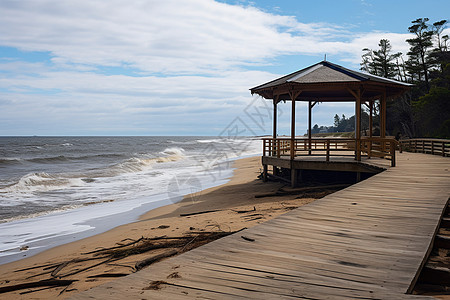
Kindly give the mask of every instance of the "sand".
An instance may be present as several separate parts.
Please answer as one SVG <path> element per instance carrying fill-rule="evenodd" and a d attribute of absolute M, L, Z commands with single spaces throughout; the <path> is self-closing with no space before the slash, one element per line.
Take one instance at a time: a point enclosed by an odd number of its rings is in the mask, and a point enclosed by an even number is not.
<path fill-rule="evenodd" d="M 121 226 L 104 233 L 47 250 L 34 256 L 1 266 L 0 275 L 0 289 L 7 286 L 52 279 L 52 272 L 66 280 L 77 280 L 68 286 L 47 288 L 28 288 L 6 293 L 0 294 L 1 299 L 63 299 L 82 291 L 86 290 L 117 278 L 113 277 L 101 277 L 105 274 L 114 274 L 120 276 L 134 272 L 133 268 L 137 262 L 149 257 L 163 253 L 167 253 L 167 249 L 159 249 L 141 254 L 131 255 L 119 260 L 104 262 L 108 259 L 100 259 L 92 254 L 82 254 L 103 248 L 115 247 L 120 244 L 131 243 L 141 238 L 198 236 L 203 232 L 230 232 L 254 226 L 314 200 L 310 198 L 303 198 L 292 195 L 255 198 L 255 195 L 270 194 L 281 188 L 285 184 L 274 182 L 264 183 L 257 178 L 261 169 L 260 157 L 253 157 L 234 161 L 235 172 L 232 178 L 224 185 L 208 189 L 195 194 L 186 196 L 182 202 L 161 207 L 145 213 L 141 216 L 139 221 Z M 195 244 L 192 238 L 186 238 L 186 245 L 176 249 L 186 251 Z M 179 215 L 203 211 L 215 211 L 188 216 Z M 92 260 L 80 262 L 74 261 L 81 258 L 96 258 Z M 87 267 L 91 268 L 73 275 L 67 275 Z M 69 262 L 57 270 L 57 266 L 65 262 Z M 17 270 L 40 266 L 41 267 L 21 271 Z M 43 266 L 53 264 L 48 268 Z"/>

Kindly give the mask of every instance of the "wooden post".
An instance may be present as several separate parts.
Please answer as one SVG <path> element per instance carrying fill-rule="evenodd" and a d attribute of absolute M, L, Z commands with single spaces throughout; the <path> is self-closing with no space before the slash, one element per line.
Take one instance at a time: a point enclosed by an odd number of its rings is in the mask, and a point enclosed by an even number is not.
<path fill-rule="evenodd" d="M 277 155 L 278 149 L 278 144 L 276 140 L 277 136 L 277 105 L 279 96 L 276 96 L 276 94 L 273 98 L 273 138 L 272 143 L 271 156 L 273 156 Z M 277 175 L 275 171 L 273 175 Z"/>
<path fill-rule="evenodd" d="M 309 147 L 308 151 L 308 155 L 311 155 L 311 146 L 312 131 L 311 133 L 312 127 L 312 103 L 310 100 L 308 103 L 308 143 Z"/>
<path fill-rule="evenodd" d="M 374 102 L 375 101 L 371 100 L 369 102 L 369 140 L 367 150 L 369 160 L 371 158 L 372 140 L 371 140 L 373 136 L 373 110 Z"/>
<path fill-rule="evenodd" d="M 291 142 L 290 149 L 291 171 L 291 187 L 295 187 L 297 179 L 296 176 L 297 173 L 293 165 L 293 161 L 295 157 L 295 149 L 296 151 L 295 142 L 295 103 L 296 98 L 300 95 L 301 91 L 291 91 L 289 92 L 291 99 L 292 103 L 291 112 Z"/>
<path fill-rule="evenodd" d="M 385 139 L 386 135 L 386 90 L 384 90 L 380 101 L 380 137 Z M 381 144 L 381 151 L 384 152 L 385 152 L 386 146 L 384 141 L 382 141 Z"/>
<path fill-rule="evenodd" d="M 263 156 L 266 156 L 266 139 L 263 139 Z"/>
<path fill-rule="evenodd" d="M 396 165 L 396 143 L 393 141 L 391 141 L 390 144 L 391 160 L 391 167 L 395 167 Z"/>
<path fill-rule="evenodd" d="M 328 162 L 330 159 L 330 141 L 328 138 L 326 141 L 326 161 Z"/>
<path fill-rule="evenodd" d="M 361 159 L 361 147 L 360 143 L 361 139 L 361 88 L 359 88 L 355 91 L 349 88 L 346 89 L 356 98 L 355 105 L 355 160 L 360 161 Z"/>
<path fill-rule="evenodd" d="M 374 103 L 373 100 L 370 100 L 369 103 L 369 137 L 372 138 L 373 134 L 373 107 Z"/>
<path fill-rule="evenodd" d="M 295 156 L 294 152 L 295 150 L 294 146 L 295 134 L 295 99 L 292 100 L 291 113 L 291 136 L 290 155 L 290 159 L 293 160 Z"/>
<path fill-rule="evenodd" d="M 267 178 L 268 168 L 267 164 L 264 164 L 263 167 L 263 182 L 267 182 Z"/>
<path fill-rule="evenodd" d="M 291 167 L 291 187 L 294 188 L 296 187 L 297 179 L 297 170 L 295 168 Z"/>
<path fill-rule="evenodd" d="M 312 148 L 312 131 L 311 133 L 312 127 L 312 108 L 318 103 L 316 102 L 309 101 L 308 104 L 308 143 L 309 147 L 308 154 L 310 155 L 312 154 L 311 150 Z"/>
<path fill-rule="evenodd" d="M 280 158 L 281 154 L 281 150 L 282 144 L 281 146 L 281 141 L 277 139 L 276 141 L 277 145 L 276 148 L 277 146 L 277 152 L 276 154 L 277 158 Z M 275 173 L 274 175 L 276 175 Z"/>
<path fill-rule="evenodd" d="M 273 138 L 276 139 L 277 137 L 277 105 L 279 96 L 274 96 L 273 103 Z"/>
<path fill-rule="evenodd" d="M 292 103 L 291 112 L 291 133 L 290 158 L 292 161 L 295 157 L 295 101 L 296 103 L 295 99 L 300 95 L 301 91 L 291 91 L 289 92 L 291 99 Z"/>
<path fill-rule="evenodd" d="M 384 92 L 380 101 L 380 136 L 381 138 L 385 138 L 386 136 L 386 93 Z"/>
<path fill-rule="evenodd" d="M 355 128 L 356 132 L 355 136 L 356 140 L 356 159 L 357 161 L 361 161 L 361 143 L 360 145 L 361 139 L 361 90 L 359 89 L 357 90 L 356 105 L 356 110 L 355 114 L 356 118 L 356 124 Z"/>

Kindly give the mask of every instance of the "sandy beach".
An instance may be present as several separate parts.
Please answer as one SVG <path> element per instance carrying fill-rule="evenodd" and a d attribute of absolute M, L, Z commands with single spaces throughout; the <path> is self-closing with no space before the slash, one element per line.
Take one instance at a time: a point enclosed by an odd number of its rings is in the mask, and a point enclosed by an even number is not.
<path fill-rule="evenodd" d="M 150 251 L 118 257 L 110 252 L 105 256 L 106 251 L 89 253 L 107 248 L 124 249 L 120 245 L 131 244 L 128 248 L 135 249 L 146 240 L 165 241 L 172 237 L 181 237 L 182 245 L 175 245 L 176 252 L 186 251 L 210 240 L 197 238 L 213 232 L 231 232 L 256 225 L 314 200 L 310 197 L 290 195 L 270 195 L 286 185 L 278 182 L 264 183 L 257 178 L 261 171 L 260 157 L 251 157 L 234 161 L 234 174 L 228 183 L 191 195 L 186 196 L 182 202 L 158 208 L 142 214 L 139 221 L 121 226 L 104 233 L 47 250 L 34 256 L 1 266 L 0 289 L 9 286 L 36 282 L 44 280 L 65 280 L 74 281 L 69 285 L 57 287 L 36 286 L 1 294 L 1 299 L 35 299 L 64 298 L 134 272 L 136 263 L 144 260 L 149 257 L 166 253 L 170 247 L 164 247 Z"/>

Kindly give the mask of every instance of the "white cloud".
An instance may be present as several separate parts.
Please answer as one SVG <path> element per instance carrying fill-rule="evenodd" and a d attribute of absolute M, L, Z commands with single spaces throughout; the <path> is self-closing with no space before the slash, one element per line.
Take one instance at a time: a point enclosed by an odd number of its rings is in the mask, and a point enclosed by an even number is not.
<path fill-rule="evenodd" d="M 236 65 L 249 63 L 281 53 L 283 45 L 291 39 L 291 35 L 281 33 L 276 29 L 280 26 L 290 26 L 296 22 L 293 18 L 268 14 L 254 8 L 229 5 L 207 0 L 185 1 L 149 1 L 133 2 L 117 1 L 40 1 L 1 2 L 0 43 L 6 45 L 29 51 L 49 51 L 54 55 L 53 62 L 59 63 L 67 62 L 113 66 L 128 64 L 148 72 L 188 73 L 213 70 L 222 70 Z"/>
<path fill-rule="evenodd" d="M 164 0 L 128 1 L 122 0 L 58 1 L 52 0 L 30 1 L 6 1 L 0 1 L 0 46 L 9 46 L 25 51 L 42 51 L 50 54 L 51 61 L 29 62 L 14 60 L 0 60 L 0 104 L 2 108 L 1 135 L 21 122 L 30 124 L 30 128 L 51 128 L 58 124 L 64 128 L 85 128 L 82 132 L 89 132 L 89 127 L 116 132 L 117 128 L 159 128 L 161 124 L 166 124 L 165 129 L 173 127 L 172 133 L 195 124 L 218 132 L 251 101 L 249 88 L 283 75 L 251 70 L 251 66 L 269 65 L 280 55 L 319 55 L 327 54 L 341 57 L 355 66 L 359 65 L 361 49 L 367 47 L 376 49 L 380 38 L 390 39 L 395 51 L 407 52 L 406 34 L 373 32 L 367 33 L 351 33 L 348 28 L 326 23 L 301 23 L 294 17 L 268 13 L 251 6 L 230 5 L 209 0 Z M 107 67 L 118 67 L 119 75 L 108 75 Z M 169 120 L 175 116 L 177 122 L 171 125 Z"/>
<path fill-rule="evenodd" d="M 205 0 L 178 1 L 174 0 L 158 1 L 127 1 L 119 0 L 103 1 L 99 0 L 83 1 L 1 1 L 0 6 L 0 44 L 10 46 L 29 51 L 49 51 L 53 56 L 53 62 L 57 64 L 70 63 L 107 66 L 120 66 L 125 64 L 146 72 L 158 72 L 175 74 L 186 73 L 212 73 L 254 63 L 263 63 L 270 58 L 286 54 L 349 53 L 359 53 L 361 45 L 359 41 L 368 41 L 380 34 L 371 34 L 353 38 L 346 28 L 324 23 L 307 24 L 298 22 L 294 17 L 277 15 L 264 12 L 256 8 L 231 5 Z"/>

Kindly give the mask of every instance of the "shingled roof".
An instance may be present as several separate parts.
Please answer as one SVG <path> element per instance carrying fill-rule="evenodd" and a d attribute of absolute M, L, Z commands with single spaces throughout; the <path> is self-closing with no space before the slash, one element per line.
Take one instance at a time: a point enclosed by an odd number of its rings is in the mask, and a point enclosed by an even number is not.
<path fill-rule="evenodd" d="M 272 99 L 274 94 L 274 90 L 288 90 L 285 88 L 308 91 L 295 100 L 311 100 L 308 98 L 319 98 L 323 100 L 330 99 L 334 97 L 334 101 L 346 101 L 354 98 L 344 90 L 358 86 L 363 86 L 367 89 L 366 97 L 374 97 L 374 93 L 369 91 L 375 87 L 385 87 L 389 97 L 402 93 L 405 89 L 409 89 L 410 84 L 348 69 L 338 65 L 327 61 L 323 61 L 303 69 L 250 89 L 252 94 L 256 93 L 268 99 Z M 286 99 L 286 94 L 278 93 L 281 97 L 280 99 Z M 319 89 L 324 91 L 318 94 Z M 334 89 L 333 93 L 330 92 Z"/>

